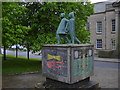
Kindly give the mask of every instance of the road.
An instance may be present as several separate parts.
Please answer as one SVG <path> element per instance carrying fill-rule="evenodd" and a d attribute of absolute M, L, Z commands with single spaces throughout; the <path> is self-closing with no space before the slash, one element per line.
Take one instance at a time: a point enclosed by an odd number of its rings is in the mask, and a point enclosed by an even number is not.
<path fill-rule="evenodd" d="M 18 56 L 27 57 L 27 51 L 18 51 Z M 42 59 L 42 56 L 38 55 L 35 55 L 30 52 L 29 51 L 30 58 L 33 58 Z M 16 55 L 16 52 L 14 51 L 6 50 L 6 54 L 9 55 Z"/>
<path fill-rule="evenodd" d="M 120 69 L 120 65 L 118 63 L 106 62 L 99 62 L 101 61 L 97 62 L 99 61 L 94 61 L 94 66 L 97 67 L 107 68 Z"/>

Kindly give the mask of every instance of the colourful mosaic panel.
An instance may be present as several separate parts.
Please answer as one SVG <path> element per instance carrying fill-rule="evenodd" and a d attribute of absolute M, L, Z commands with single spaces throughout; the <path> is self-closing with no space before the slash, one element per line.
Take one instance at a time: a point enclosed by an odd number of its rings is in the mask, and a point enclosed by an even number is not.
<path fill-rule="evenodd" d="M 48 49 L 44 51 L 46 52 L 44 56 L 45 57 L 44 64 L 44 72 L 49 73 L 47 74 L 52 74 L 62 76 L 67 77 L 67 51 L 65 50 L 53 50 L 55 49 L 51 50 Z"/>
<path fill-rule="evenodd" d="M 74 51 L 74 60 L 72 60 L 73 66 L 73 76 L 78 77 L 82 76 L 83 75 L 90 74 L 88 73 L 92 72 L 92 65 L 93 67 L 92 63 L 93 65 L 92 60 L 92 50 L 85 50 L 84 52 L 81 50 L 76 50 L 78 51 Z"/>

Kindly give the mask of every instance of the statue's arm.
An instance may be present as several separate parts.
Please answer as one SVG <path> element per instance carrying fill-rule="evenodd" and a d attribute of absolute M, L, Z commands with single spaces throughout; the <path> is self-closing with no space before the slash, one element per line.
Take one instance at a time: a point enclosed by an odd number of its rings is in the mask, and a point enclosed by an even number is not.
<path fill-rule="evenodd" d="M 68 25 L 69 20 L 66 21 L 65 32 L 68 32 L 68 28 L 69 24 Z"/>
<path fill-rule="evenodd" d="M 68 23 L 66 23 L 65 32 L 68 32 Z"/>

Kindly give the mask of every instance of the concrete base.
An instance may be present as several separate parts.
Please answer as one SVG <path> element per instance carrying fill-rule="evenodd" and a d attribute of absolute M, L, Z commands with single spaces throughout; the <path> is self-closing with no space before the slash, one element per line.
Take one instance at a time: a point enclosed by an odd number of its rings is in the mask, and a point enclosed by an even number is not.
<path fill-rule="evenodd" d="M 99 89 L 100 89 L 99 85 L 100 84 L 92 81 L 91 82 L 89 77 L 85 79 L 73 84 L 69 84 L 65 83 L 55 80 L 47 78 L 46 77 L 46 82 L 41 82 L 36 84 L 35 87 L 36 88 L 49 88 L 53 90 L 57 90 L 59 88 L 77 88 L 75 89 L 85 88 L 85 90 L 92 88 L 92 90 L 96 89 L 94 90 Z"/>
<path fill-rule="evenodd" d="M 84 79 L 93 75 L 93 69 L 94 61 L 93 63 L 94 57 L 94 49 L 93 45 L 89 44 L 69 44 L 71 45 L 64 44 L 60 45 L 52 44 L 46 44 L 48 45 L 43 45 L 42 52 L 42 72 L 43 76 L 65 83 L 71 84 L 76 83 Z"/>

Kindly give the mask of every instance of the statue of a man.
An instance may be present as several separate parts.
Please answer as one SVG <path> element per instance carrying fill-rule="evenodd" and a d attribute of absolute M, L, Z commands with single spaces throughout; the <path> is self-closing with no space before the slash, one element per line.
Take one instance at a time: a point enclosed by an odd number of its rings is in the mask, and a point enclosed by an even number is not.
<path fill-rule="evenodd" d="M 60 36 L 62 36 L 69 44 L 70 42 L 67 37 L 66 34 L 67 36 L 67 34 L 68 21 L 65 17 L 65 13 L 61 13 L 60 17 L 62 18 L 62 19 L 58 27 L 56 34 L 56 36 L 58 40 L 58 44 L 60 44 Z"/>
<path fill-rule="evenodd" d="M 76 38 L 75 31 L 75 23 L 74 14 L 75 13 L 71 12 L 70 11 L 69 16 L 70 19 L 68 23 L 69 25 L 68 29 L 70 33 L 71 41 L 72 39 L 72 43 L 73 45 L 75 40 L 80 44 L 81 43 L 77 37 Z"/>

